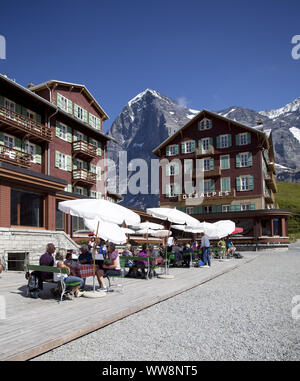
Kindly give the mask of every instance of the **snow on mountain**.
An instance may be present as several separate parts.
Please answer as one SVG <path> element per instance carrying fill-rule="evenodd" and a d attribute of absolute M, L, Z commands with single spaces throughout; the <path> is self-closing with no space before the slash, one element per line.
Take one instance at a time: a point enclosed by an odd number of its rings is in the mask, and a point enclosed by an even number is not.
<path fill-rule="evenodd" d="M 289 130 L 298 141 L 300 142 L 300 129 L 296 127 L 292 127 L 290 128 L 289 129 Z"/>
<path fill-rule="evenodd" d="M 300 111 L 300 97 L 298 98 L 297 98 L 292 102 L 283 107 L 278 109 L 274 109 L 269 111 L 264 111 L 258 112 L 262 115 L 266 116 L 271 119 L 276 119 L 281 116 L 285 114 L 291 113 L 296 111 Z"/>

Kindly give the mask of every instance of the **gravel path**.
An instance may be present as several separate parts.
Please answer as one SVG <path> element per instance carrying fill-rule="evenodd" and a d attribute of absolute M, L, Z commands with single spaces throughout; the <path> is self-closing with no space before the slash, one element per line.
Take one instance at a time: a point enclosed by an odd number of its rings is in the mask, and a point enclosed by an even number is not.
<path fill-rule="evenodd" d="M 251 262 L 198 287 L 126 318 L 38 357 L 33 360 L 102 360 L 106 361 L 119 360 L 173 360 L 287 360 L 300 360 L 300 319 L 292 319 L 292 298 L 296 295 L 300 295 L 300 242 L 285 252 L 259 253 L 259 257 Z"/>

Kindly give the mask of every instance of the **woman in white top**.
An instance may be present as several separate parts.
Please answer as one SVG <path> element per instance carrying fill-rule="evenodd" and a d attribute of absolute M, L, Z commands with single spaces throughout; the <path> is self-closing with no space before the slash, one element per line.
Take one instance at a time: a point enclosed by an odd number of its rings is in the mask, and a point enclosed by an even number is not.
<path fill-rule="evenodd" d="M 84 294 L 79 292 L 80 287 L 82 287 L 84 282 L 82 278 L 75 276 L 70 275 L 71 271 L 69 267 L 63 263 L 64 258 L 63 254 L 59 251 L 55 256 L 54 267 L 62 268 L 66 268 L 68 271 L 68 275 L 66 274 L 54 273 L 54 281 L 57 282 L 61 281 L 61 277 L 65 278 L 63 280 L 67 287 L 70 283 L 76 282 L 80 282 L 79 286 L 75 286 L 73 290 L 75 297 L 78 297 Z"/>

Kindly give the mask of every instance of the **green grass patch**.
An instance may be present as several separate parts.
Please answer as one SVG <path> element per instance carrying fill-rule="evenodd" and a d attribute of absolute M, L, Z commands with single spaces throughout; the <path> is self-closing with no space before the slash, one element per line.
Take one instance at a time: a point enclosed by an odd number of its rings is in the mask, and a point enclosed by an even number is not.
<path fill-rule="evenodd" d="M 278 203 L 280 209 L 288 209 L 292 211 L 293 215 L 289 218 L 288 225 L 289 234 L 292 241 L 293 240 L 300 239 L 300 183 L 287 183 L 277 182 L 278 191 L 275 195 L 276 202 Z"/>

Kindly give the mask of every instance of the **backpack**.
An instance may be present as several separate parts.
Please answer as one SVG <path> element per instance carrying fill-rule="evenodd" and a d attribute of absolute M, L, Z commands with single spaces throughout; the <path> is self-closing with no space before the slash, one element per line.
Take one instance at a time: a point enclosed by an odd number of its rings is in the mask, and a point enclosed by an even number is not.
<path fill-rule="evenodd" d="M 29 296 L 36 299 L 38 298 L 39 290 L 40 292 L 39 285 L 38 277 L 35 273 L 31 273 L 28 280 L 28 285 L 27 285 Z"/>

